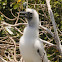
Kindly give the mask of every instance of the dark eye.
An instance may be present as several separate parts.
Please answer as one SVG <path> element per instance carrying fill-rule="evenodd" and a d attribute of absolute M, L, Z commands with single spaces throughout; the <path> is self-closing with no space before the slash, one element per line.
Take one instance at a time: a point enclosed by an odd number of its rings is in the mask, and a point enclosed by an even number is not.
<path fill-rule="evenodd" d="M 32 13 L 28 12 L 27 13 L 27 14 L 32 15 Z"/>
<path fill-rule="evenodd" d="M 26 14 L 28 19 L 32 19 L 32 13 L 31 12 L 27 12 Z"/>

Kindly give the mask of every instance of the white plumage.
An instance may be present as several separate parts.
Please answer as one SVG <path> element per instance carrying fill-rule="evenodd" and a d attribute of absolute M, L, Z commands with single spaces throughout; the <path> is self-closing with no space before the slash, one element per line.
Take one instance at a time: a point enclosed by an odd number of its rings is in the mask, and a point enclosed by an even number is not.
<path fill-rule="evenodd" d="M 48 62 L 47 56 L 43 46 L 43 43 L 38 40 L 39 39 L 39 31 L 38 31 L 38 28 L 39 28 L 39 16 L 38 13 L 36 12 L 36 10 L 33 9 L 30 9 L 28 8 L 28 9 L 26 9 L 26 13 L 29 13 L 26 16 L 30 16 L 30 17 L 27 17 L 27 20 L 28 20 L 28 25 L 25 28 L 23 33 L 23 36 L 20 38 L 20 45 L 19 45 L 19 49 L 20 49 L 21 54 L 23 56 L 23 58 L 25 60 L 25 62 Z M 31 13 L 31 14 L 30 13 Z M 31 18 L 30 18 L 31 17 Z"/>

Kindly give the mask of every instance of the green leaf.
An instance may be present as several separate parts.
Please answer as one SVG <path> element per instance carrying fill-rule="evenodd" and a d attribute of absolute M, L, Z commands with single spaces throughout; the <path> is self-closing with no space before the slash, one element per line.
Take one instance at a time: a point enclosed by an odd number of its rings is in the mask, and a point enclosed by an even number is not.
<path fill-rule="evenodd" d="M 18 4 L 16 4 L 12 7 L 15 9 L 17 9 L 19 7 Z"/>
<path fill-rule="evenodd" d="M 59 23 L 62 24 L 62 21 Z"/>
<path fill-rule="evenodd" d="M 2 5 L 6 5 L 6 3 L 4 2 L 2 2 Z"/>

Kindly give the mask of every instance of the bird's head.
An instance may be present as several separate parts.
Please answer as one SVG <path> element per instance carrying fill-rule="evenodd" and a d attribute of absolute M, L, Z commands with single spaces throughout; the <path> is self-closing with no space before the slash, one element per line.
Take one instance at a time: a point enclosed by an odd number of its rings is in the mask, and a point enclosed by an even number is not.
<path fill-rule="evenodd" d="M 21 17 L 24 17 L 30 20 L 31 19 L 39 17 L 38 16 L 38 12 L 37 14 L 36 10 L 28 8 L 27 7 L 26 11 L 21 11 L 20 14 Z"/>
<path fill-rule="evenodd" d="M 23 17 L 27 18 L 28 20 L 28 25 L 31 27 L 35 27 L 39 26 L 39 16 L 36 10 L 28 8 L 27 7 L 26 11 L 20 12 L 20 16 Z"/>

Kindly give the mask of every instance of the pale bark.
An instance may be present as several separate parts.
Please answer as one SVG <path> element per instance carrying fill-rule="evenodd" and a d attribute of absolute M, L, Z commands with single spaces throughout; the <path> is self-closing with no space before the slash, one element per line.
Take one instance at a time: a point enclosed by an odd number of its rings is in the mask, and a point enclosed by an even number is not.
<path fill-rule="evenodd" d="M 54 34 L 55 32 L 54 36 L 55 34 L 54 38 L 56 42 L 57 46 L 58 49 L 61 55 L 62 55 L 62 47 L 60 41 L 58 34 L 58 32 L 56 26 L 54 17 L 50 4 L 50 0 L 46 0 L 46 3 L 48 8 L 48 12 L 50 16 L 50 18 L 52 22 L 54 30 Z"/>

